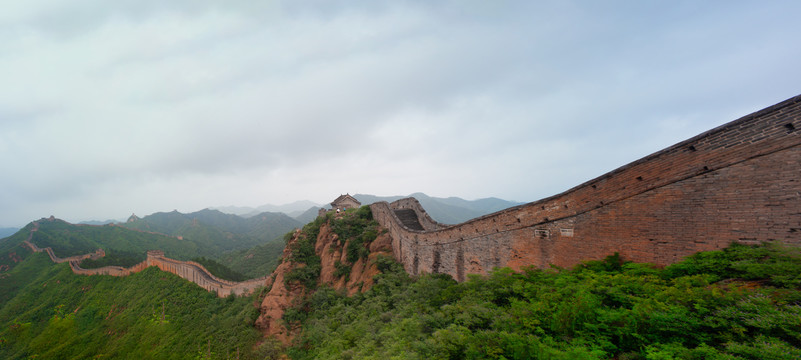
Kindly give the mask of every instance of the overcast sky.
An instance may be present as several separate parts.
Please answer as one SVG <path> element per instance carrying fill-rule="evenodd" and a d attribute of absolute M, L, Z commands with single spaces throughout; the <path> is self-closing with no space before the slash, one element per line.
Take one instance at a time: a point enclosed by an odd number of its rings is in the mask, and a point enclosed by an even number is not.
<path fill-rule="evenodd" d="M 527 202 L 550 196 L 709 129 L 801 93 L 801 1 L 351 1 L 342 6 L 329 1 L 255 1 L 29 0 L 3 3 L 0 20 L 0 226 L 20 226 L 50 214 L 69 221 L 117 219 L 176 209 L 185 213 L 213 206 L 279 204 L 305 199 L 325 204 L 341 194 L 407 195 L 414 192 L 471 199 L 493 197 Z"/>

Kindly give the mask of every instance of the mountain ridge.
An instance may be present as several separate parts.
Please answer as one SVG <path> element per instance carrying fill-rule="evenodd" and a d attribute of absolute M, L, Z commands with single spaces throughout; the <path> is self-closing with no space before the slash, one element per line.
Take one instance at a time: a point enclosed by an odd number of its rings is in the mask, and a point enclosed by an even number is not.
<path fill-rule="evenodd" d="M 409 197 L 415 197 L 427 210 L 432 218 L 441 223 L 448 224 L 456 224 L 511 207 L 523 204 L 523 202 L 511 201 L 493 197 L 468 200 L 458 197 L 449 197 L 445 198 L 429 196 L 421 192 L 417 192 L 407 195 L 381 196 L 369 194 L 359 194 L 351 195 L 364 205 L 368 205 L 376 202 L 385 201 L 390 202 Z M 257 211 L 281 212 L 303 224 L 310 222 L 317 216 L 317 211 L 321 208 L 330 209 L 330 204 L 318 204 L 308 200 L 301 200 L 282 205 L 265 204 L 258 207 L 241 207 L 237 206 L 211 207 L 207 209 L 244 217 L 251 217 L 257 215 Z M 310 206 L 300 209 L 304 205 Z"/>
<path fill-rule="evenodd" d="M 291 217 L 295 217 L 291 214 L 299 214 L 313 207 L 321 207 L 324 205 L 307 200 L 298 200 L 293 202 L 279 205 L 269 204 L 260 205 L 256 207 L 242 206 L 216 206 L 210 207 L 207 209 L 222 211 L 220 212 L 246 217 L 250 217 L 265 212 L 278 212 L 285 213 Z"/>

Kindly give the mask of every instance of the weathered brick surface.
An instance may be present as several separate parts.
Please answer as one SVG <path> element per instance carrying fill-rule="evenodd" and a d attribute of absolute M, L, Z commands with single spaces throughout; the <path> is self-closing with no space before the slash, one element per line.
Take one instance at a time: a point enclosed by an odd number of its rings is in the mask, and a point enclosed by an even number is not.
<path fill-rule="evenodd" d="M 432 221 L 415 199 L 405 199 L 389 204 L 384 202 L 371 205 L 374 216 L 392 234 L 394 254 L 410 273 L 428 272 L 447 273 L 462 281 L 468 273 L 484 273 L 494 267 L 507 266 L 517 269 L 530 265 L 545 267 L 549 265 L 570 266 L 589 259 L 600 259 L 615 252 L 630 260 L 667 265 L 695 252 L 723 248 L 733 242 L 754 243 L 776 240 L 801 246 L 801 95 L 709 131 L 610 172 L 558 195 L 475 219 L 459 225 L 445 226 Z M 392 211 L 399 208 L 415 210 L 425 230 L 417 231 L 404 227 Z"/>

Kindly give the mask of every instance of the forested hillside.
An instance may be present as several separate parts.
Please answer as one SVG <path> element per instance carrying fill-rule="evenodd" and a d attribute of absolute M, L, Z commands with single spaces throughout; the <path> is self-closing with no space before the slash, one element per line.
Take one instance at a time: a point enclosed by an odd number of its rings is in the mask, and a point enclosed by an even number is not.
<path fill-rule="evenodd" d="M 529 270 L 519 274 L 500 268 L 487 277 L 474 276 L 461 285 L 446 275 L 426 275 L 412 279 L 395 263 L 384 263 L 376 284 L 366 294 L 347 297 L 325 288 L 320 289 L 302 306 L 309 311 L 288 311 L 302 332 L 288 352 L 295 359 L 392 358 L 423 359 L 801 359 L 801 252 L 768 244 L 760 247 L 734 246 L 723 251 L 699 254 L 661 270 L 646 264 L 625 263 L 615 256 L 571 269 Z"/>
<path fill-rule="evenodd" d="M 166 256 L 181 260 L 199 260 L 210 268 L 213 273 L 225 279 L 240 280 L 244 277 L 255 278 L 269 274 L 276 265 L 284 246 L 282 235 L 300 223 L 283 214 L 264 213 L 247 219 L 210 210 L 205 210 L 196 213 L 183 214 L 176 212 L 154 214 L 141 219 L 136 218 L 125 224 L 111 224 L 100 226 L 76 225 L 57 219 L 42 219 L 30 224 L 6 240 L 12 247 L 31 236 L 32 242 L 40 247 L 51 247 L 58 256 L 65 257 L 93 252 L 97 249 L 103 249 L 107 256 L 95 260 L 85 259 L 81 264 L 85 269 L 111 265 L 127 267 L 143 261 L 147 250 L 163 250 Z"/>
<path fill-rule="evenodd" d="M 254 278 L 266 275 L 273 271 L 280 261 L 280 256 L 285 246 L 284 240 L 280 238 L 248 249 L 234 251 L 223 254 L 218 257 L 220 262 L 233 270 L 243 274 L 248 278 Z"/>
<path fill-rule="evenodd" d="M 303 224 L 282 213 L 263 213 L 247 218 L 206 209 L 194 213 L 184 214 L 176 211 L 165 213 L 157 213 L 141 218 L 132 219 L 121 225 L 128 228 L 154 232 L 175 236 L 180 236 L 198 243 L 216 248 L 218 254 L 226 251 L 246 249 L 278 239 L 287 232 Z"/>
<path fill-rule="evenodd" d="M 615 255 L 569 269 L 528 269 L 521 273 L 498 268 L 488 276 L 472 276 L 462 284 L 445 275 L 408 276 L 397 261 L 370 251 L 385 236 L 364 208 L 321 218 L 286 236 L 291 245 L 281 265 L 285 271 L 269 286 L 249 297 L 220 299 L 192 283 L 153 268 L 125 277 L 74 275 L 66 264 L 53 264 L 45 253 L 33 253 L 21 246 L 24 230 L 0 243 L 0 358 L 143 358 L 278 359 L 282 353 L 294 359 L 361 359 L 365 358 L 446 359 L 801 359 L 801 249 L 774 244 L 755 246 L 734 245 L 721 251 L 700 253 L 665 268 L 625 262 Z M 369 291 L 346 294 L 352 289 L 366 289 L 363 278 L 352 284 L 356 265 L 369 263 L 376 267 Z M 268 296 L 283 287 L 286 306 L 272 322 L 260 321 L 276 299 Z M 288 345 L 263 336 L 256 325 L 291 328 Z M 92 237 L 80 232 L 59 239 L 64 248 L 90 246 Z M 58 220 L 43 235 L 72 229 Z"/>
<path fill-rule="evenodd" d="M 11 282 L 25 284 L 10 294 L 14 297 L 0 301 L 0 359 L 100 359 L 232 359 L 258 359 L 271 358 L 275 353 L 275 348 L 270 341 L 264 342 L 261 334 L 252 325 L 259 311 L 252 305 L 255 298 L 219 298 L 199 287 L 172 274 L 153 268 L 125 277 L 74 275 L 67 264 L 53 264 L 45 253 L 28 254 L 17 267 L 3 274 L 0 284 Z"/>
<path fill-rule="evenodd" d="M 282 235 L 303 224 L 282 213 L 274 213 L 266 212 L 245 218 L 240 216 L 223 213 L 217 210 L 205 209 L 194 213 L 184 214 L 175 211 L 167 213 L 157 213 L 141 218 L 133 218 L 121 226 L 144 231 L 152 231 L 180 237 L 198 244 L 205 250 L 189 257 L 193 258 L 200 256 L 216 261 L 247 278 L 253 278 L 267 275 L 275 268 L 284 246 Z M 224 278 L 236 279 L 240 277 L 223 276 Z"/>
<path fill-rule="evenodd" d="M 136 256 L 139 261 L 144 260 L 147 250 L 162 250 L 169 256 L 179 259 L 188 259 L 199 256 L 213 256 L 219 253 L 225 245 L 209 241 L 203 242 L 180 238 L 157 233 L 138 231 L 115 225 L 96 226 L 71 224 L 59 219 L 42 219 L 36 222 L 38 229 L 32 232 L 32 242 L 40 247 L 51 247 L 58 256 L 64 257 L 88 253 L 100 248 L 106 251 L 107 255 L 119 252 Z M 31 229 L 30 225 L 14 235 L 13 238 L 27 238 Z"/>

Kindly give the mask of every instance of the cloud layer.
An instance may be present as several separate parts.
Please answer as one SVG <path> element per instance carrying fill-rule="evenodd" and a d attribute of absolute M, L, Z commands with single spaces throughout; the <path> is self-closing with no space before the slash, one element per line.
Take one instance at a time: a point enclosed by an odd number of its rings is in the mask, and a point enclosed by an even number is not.
<path fill-rule="evenodd" d="M 180 1 L 167 3 L 132 1 L 73 1 L 68 3 L 42 0 L 5 5 L 0 20 L 0 156 L 4 174 L 0 178 L 0 226 L 17 226 L 50 214 L 73 221 L 111 218 L 169 210 L 194 211 L 208 206 L 282 203 L 302 199 L 326 202 L 344 192 L 395 195 L 420 191 L 436 196 L 497 197 L 529 202 L 558 192 L 720 124 L 798 94 L 801 77 L 797 2 L 630 2 L 556 1 L 552 2 L 410 1 L 367 1 L 334 6 L 328 2 L 250 2 Z"/>

